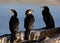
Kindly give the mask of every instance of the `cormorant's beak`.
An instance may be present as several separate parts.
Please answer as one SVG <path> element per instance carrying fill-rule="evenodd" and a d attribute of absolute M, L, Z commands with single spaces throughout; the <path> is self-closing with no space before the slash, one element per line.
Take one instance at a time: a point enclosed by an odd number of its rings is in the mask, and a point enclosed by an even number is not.
<path fill-rule="evenodd" d="M 30 10 L 33 12 L 34 12 L 34 10 Z"/>
<path fill-rule="evenodd" d="M 44 7 L 45 6 L 41 7 L 44 11 Z"/>
<path fill-rule="evenodd" d="M 45 8 L 43 7 L 45 6 L 41 7 L 41 8 Z"/>
<path fill-rule="evenodd" d="M 11 13 L 11 10 L 8 11 Z"/>

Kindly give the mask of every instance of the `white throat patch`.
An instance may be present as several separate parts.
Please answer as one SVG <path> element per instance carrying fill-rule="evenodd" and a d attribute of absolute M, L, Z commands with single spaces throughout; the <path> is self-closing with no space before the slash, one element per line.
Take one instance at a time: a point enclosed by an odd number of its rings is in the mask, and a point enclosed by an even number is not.
<path fill-rule="evenodd" d="M 29 11 L 28 14 L 32 14 L 32 11 Z"/>

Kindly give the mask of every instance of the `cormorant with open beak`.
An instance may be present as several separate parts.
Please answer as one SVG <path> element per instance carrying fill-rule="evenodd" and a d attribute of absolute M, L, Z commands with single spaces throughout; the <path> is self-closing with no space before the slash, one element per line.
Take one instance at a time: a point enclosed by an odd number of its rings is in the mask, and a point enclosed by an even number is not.
<path fill-rule="evenodd" d="M 34 21 L 35 21 L 33 14 L 32 16 L 33 10 L 31 9 L 27 9 L 29 10 L 26 10 L 25 14 L 26 16 L 24 20 L 24 26 L 26 31 L 25 32 L 25 40 L 29 40 L 29 36 L 30 32 L 32 29 L 34 25 Z"/>
<path fill-rule="evenodd" d="M 17 17 L 17 13 L 14 9 L 10 9 L 10 12 L 13 14 L 11 18 L 10 19 L 9 23 L 9 27 L 11 34 L 11 43 L 13 43 L 13 40 L 17 39 L 16 38 L 16 36 L 15 36 L 18 31 L 19 27 L 19 21 Z"/>
<path fill-rule="evenodd" d="M 52 28 L 56 27 L 55 26 L 55 23 L 53 18 L 48 7 L 46 6 L 41 7 L 43 8 L 42 14 L 43 18 L 43 22 L 44 21 L 46 25 L 45 29 Z"/>

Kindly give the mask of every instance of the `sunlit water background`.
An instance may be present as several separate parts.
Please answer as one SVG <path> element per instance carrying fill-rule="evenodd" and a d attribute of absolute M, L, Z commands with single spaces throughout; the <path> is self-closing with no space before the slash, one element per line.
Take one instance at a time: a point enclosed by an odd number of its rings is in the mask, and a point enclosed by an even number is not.
<path fill-rule="evenodd" d="M 35 25 L 33 29 L 37 29 L 40 28 L 45 27 L 45 25 L 43 21 L 42 14 L 41 15 L 42 11 L 42 10 L 41 6 L 35 6 L 23 5 L 8 5 L 4 4 L 3 6 L 1 3 L 0 8 L 0 35 L 6 34 L 10 34 L 9 27 L 9 23 L 10 17 L 13 15 L 8 11 L 12 8 L 15 9 L 17 11 L 19 20 L 20 21 L 19 30 L 20 31 L 26 30 L 24 28 L 24 24 L 25 12 L 27 9 L 33 9 L 34 10 L 33 14 L 35 18 Z M 59 27 L 60 25 L 60 6 L 50 6 L 48 5 L 50 9 L 50 11 L 55 21 L 56 28 L 57 27 Z"/>

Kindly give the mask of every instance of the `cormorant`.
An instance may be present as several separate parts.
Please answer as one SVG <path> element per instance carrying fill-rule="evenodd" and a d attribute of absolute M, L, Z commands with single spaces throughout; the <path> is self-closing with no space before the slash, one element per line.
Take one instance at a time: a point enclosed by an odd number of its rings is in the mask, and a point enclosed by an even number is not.
<path fill-rule="evenodd" d="M 11 34 L 11 43 L 13 43 L 13 40 L 17 39 L 16 38 L 16 36 L 15 36 L 18 31 L 19 27 L 19 21 L 17 17 L 17 13 L 14 9 L 10 9 L 10 12 L 13 14 L 11 18 L 10 19 L 9 23 L 9 27 Z"/>
<path fill-rule="evenodd" d="M 26 16 L 24 20 L 24 27 L 26 31 L 25 32 L 25 40 L 29 40 L 29 36 L 30 32 L 34 25 L 34 20 L 35 22 L 34 16 L 32 14 L 33 10 L 31 9 L 27 9 L 29 10 L 26 10 L 25 14 Z"/>
<path fill-rule="evenodd" d="M 45 21 L 46 27 L 45 26 L 46 29 L 50 28 L 54 28 L 55 27 L 55 23 L 53 18 L 50 12 L 48 7 L 46 6 L 41 7 L 43 8 L 42 14 L 43 18 L 44 23 Z"/>

